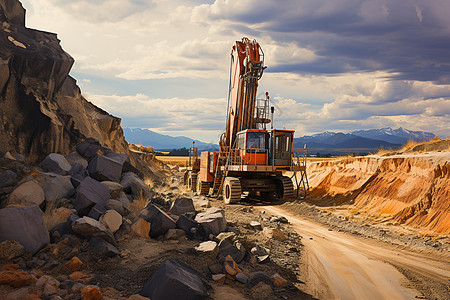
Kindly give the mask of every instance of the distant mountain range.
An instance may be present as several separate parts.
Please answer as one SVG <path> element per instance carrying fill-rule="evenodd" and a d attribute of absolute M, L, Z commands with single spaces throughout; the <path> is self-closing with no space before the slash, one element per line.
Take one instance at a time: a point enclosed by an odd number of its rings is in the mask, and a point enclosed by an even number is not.
<path fill-rule="evenodd" d="M 144 146 L 152 146 L 155 150 L 162 151 L 170 151 L 174 149 L 179 149 L 184 147 L 189 148 L 193 146 L 192 142 L 195 141 L 195 146 L 202 150 L 218 150 L 218 145 L 210 143 L 206 143 L 186 137 L 182 136 L 175 137 L 167 135 L 160 134 L 153 131 L 147 129 L 133 128 L 123 128 L 125 137 L 128 142 L 135 144 L 140 144 Z"/>
<path fill-rule="evenodd" d="M 294 149 L 302 148 L 306 143 L 309 153 L 329 153 L 335 155 L 350 153 L 363 153 L 372 152 L 380 148 L 397 148 L 403 145 L 409 140 L 424 141 L 432 138 L 436 135 L 432 133 L 420 131 L 411 131 L 403 128 L 393 129 L 389 127 L 387 128 L 355 131 L 346 134 L 326 131 L 326 132 L 298 138 L 294 138 Z"/>
<path fill-rule="evenodd" d="M 389 127 L 388 128 L 354 131 L 350 133 L 345 133 L 325 131 L 325 132 L 308 136 L 294 138 L 294 149 L 302 148 L 306 143 L 309 153 L 319 153 L 323 154 L 328 153 L 335 155 L 350 153 L 364 153 L 371 152 L 382 147 L 385 148 L 397 148 L 404 144 L 409 140 L 423 141 L 431 139 L 435 136 L 433 133 L 420 131 L 411 131 L 403 128 L 393 129 Z M 174 149 L 187 148 L 191 147 L 193 139 L 182 136 L 174 137 L 157 133 L 147 129 L 140 129 L 124 128 L 124 133 L 127 141 L 136 144 L 141 144 L 144 146 L 152 146 L 155 150 L 164 151 L 169 151 Z M 195 140 L 197 147 L 202 150 L 218 150 L 217 144 L 203 142 Z"/>

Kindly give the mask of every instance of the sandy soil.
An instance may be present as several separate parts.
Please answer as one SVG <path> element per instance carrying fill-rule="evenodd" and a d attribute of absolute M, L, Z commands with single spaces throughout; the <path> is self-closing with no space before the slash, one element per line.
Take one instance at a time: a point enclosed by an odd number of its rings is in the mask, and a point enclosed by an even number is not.
<path fill-rule="evenodd" d="M 326 226 L 289 212 L 284 208 L 273 206 L 259 207 L 270 214 L 283 215 L 288 219 L 297 233 L 303 237 L 302 242 L 305 248 L 302 258 L 302 270 L 300 278 L 305 282 L 305 291 L 321 299 L 412 299 L 416 298 L 435 299 L 447 299 L 450 294 L 449 286 L 450 274 L 450 262 L 449 255 L 441 254 L 436 255 L 428 252 L 418 253 L 389 244 L 333 230 Z"/>

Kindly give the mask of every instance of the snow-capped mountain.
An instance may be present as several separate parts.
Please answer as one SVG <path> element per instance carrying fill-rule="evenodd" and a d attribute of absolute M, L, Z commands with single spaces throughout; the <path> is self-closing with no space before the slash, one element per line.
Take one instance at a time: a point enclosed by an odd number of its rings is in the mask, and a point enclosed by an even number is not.
<path fill-rule="evenodd" d="M 352 132 L 351 134 L 366 138 L 386 141 L 391 143 L 400 144 L 404 144 L 409 140 L 424 141 L 434 138 L 435 134 L 429 132 L 419 131 L 412 131 L 401 127 L 397 129 L 393 129 L 389 127 L 388 128 L 365 130 L 361 130 Z"/>

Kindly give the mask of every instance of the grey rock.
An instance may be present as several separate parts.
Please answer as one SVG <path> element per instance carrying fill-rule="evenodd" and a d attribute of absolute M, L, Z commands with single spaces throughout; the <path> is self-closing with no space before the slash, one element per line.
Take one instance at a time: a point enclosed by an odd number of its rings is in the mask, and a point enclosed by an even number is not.
<path fill-rule="evenodd" d="M 222 240 L 226 240 L 231 243 L 233 243 L 236 239 L 236 233 L 232 232 L 223 232 L 216 236 L 215 240 L 216 240 L 220 243 Z"/>
<path fill-rule="evenodd" d="M 122 192 L 123 188 L 119 183 L 111 181 L 102 181 L 101 183 L 106 187 L 107 187 L 110 193 L 110 198 L 113 199 L 119 199 L 120 196 Z"/>
<path fill-rule="evenodd" d="M 102 238 L 98 237 L 92 237 L 91 239 L 90 237 L 88 249 L 93 252 L 104 255 L 110 257 L 112 257 L 120 254 L 120 253 L 116 247 Z"/>
<path fill-rule="evenodd" d="M 242 273 L 237 273 L 236 275 L 236 279 L 237 281 L 242 283 L 247 284 L 248 280 L 248 276 Z"/>
<path fill-rule="evenodd" d="M 239 243 L 235 243 L 235 245 L 232 244 L 226 240 L 222 240 L 219 245 L 219 252 L 221 256 L 226 257 L 229 255 L 232 257 L 235 262 L 240 263 L 243 259 L 246 253 L 246 249 Z"/>
<path fill-rule="evenodd" d="M 113 199 L 109 199 L 106 203 L 106 207 L 108 210 L 112 210 L 116 211 L 122 215 L 125 215 L 125 211 L 123 207 L 123 204 L 118 200 Z"/>
<path fill-rule="evenodd" d="M 44 191 L 46 201 L 51 202 L 64 198 L 71 198 L 75 194 L 75 190 L 72 184 L 69 176 L 63 176 L 53 173 L 41 173 L 35 177 L 36 182 L 37 181 Z"/>
<path fill-rule="evenodd" d="M 196 213 L 193 203 L 192 199 L 183 197 L 179 197 L 181 198 L 178 198 L 173 202 L 169 212 L 176 215 L 181 215 L 185 213 Z"/>
<path fill-rule="evenodd" d="M 199 244 L 199 245 L 194 248 L 197 253 L 202 256 L 215 259 L 217 256 L 219 252 L 219 248 L 217 243 L 213 241 L 206 241 Z"/>
<path fill-rule="evenodd" d="M 122 169 L 122 164 L 114 160 L 103 155 L 97 155 L 92 159 L 91 159 L 88 165 L 87 169 L 91 177 L 99 181 L 110 181 L 119 182 L 121 177 Z"/>
<path fill-rule="evenodd" d="M 101 216 L 105 213 L 106 213 L 107 209 L 106 207 L 101 204 L 95 204 L 91 209 L 88 215 L 88 217 L 95 219 L 95 220 L 99 220 Z"/>
<path fill-rule="evenodd" d="M 50 172 L 55 173 L 61 175 L 66 175 L 70 172 L 71 168 L 71 165 L 66 159 L 63 155 L 55 153 L 51 153 L 42 161 L 40 165 L 43 170 L 47 172 Z"/>
<path fill-rule="evenodd" d="M 72 166 L 72 168 L 70 174 L 71 178 L 71 182 L 74 188 L 77 188 L 86 177 L 89 177 L 89 174 L 86 169 L 82 164 L 76 163 Z"/>
<path fill-rule="evenodd" d="M 107 151 L 104 155 L 109 158 L 116 161 L 122 165 L 125 163 L 129 163 L 130 162 L 129 158 L 127 154 L 121 154 L 110 151 Z"/>
<path fill-rule="evenodd" d="M 89 159 L 95 156 L 99 151 L 103 151 L 103 148 L 98 141 L 92 138 L 88 138 L 83 142 L 79 144 L 76 146 L 76 150 L 78 153 L 84 157 Z"/>
<path fill-rule="evenodd" d="M 215 207 L 211 207 L 200 213 L 195 217 L 195 221 L 196 221 L 202 226 L 208 236 L 210 234 L 217 235 L 225 230 L 227 222 L 226 222 L 224 210 Z"/>
<path fill-rule="evenodd" d="M 45 195 L 44 191 L 39 184 L 34 181 L 30 181 L 23 183 L 13 190 L 13 191 L 9 196 L 7 203 L 8 206 L 15 205 L 23 205 L 25 206 L 34 204 L 38 206 L 42 204 L 45 199 Z"/>
<path fill-rule="evenodd" d="M 88 214 L 92 207 L 96 204 L 106 206 L 106 201 L 110 198 L 109 190 L 103 185 L 99 182 L 89 177 L 86 177 L 77 189 L 76 197 L 73 203 L 76 210 L 79 216 L 84 216 Z"/>
<path fill-rule="evenodd" d="M 115 245 L 115 240 L 110 230 L 106 228 L 103 224 L 96 220 L 86 216 L 73 222 L 72 228 L 74 232 L 86 238 L 99 237 L 110 243 Z"/>
<path fill-rule="evenodd" d="M 2 188 L 15 185 L 17 182 L 17 174 L 14 172 L 10 170 L 3 171 L 5 172 L 0 173 L 0 189 L 2 189 Z"/>
<path fill-rule="evenodd" d="M 249 288 L 251 288 L 255 286 L 259 283 L 262 282 L 266 284 L 271 286 L 273 282 L 273 281 L 272 277 L 265 273 L 261 272 L 255 272 L 251 274 L 250 275 L 248 278 L 247 284 Z"/>
<path fill-rule="evenodd" d="M 42 211 L 35 205 L 17 208 L 8 208 L 0 209 L 0 241 L 11 240 L 17 241 L 24 246 L 25 251 L 34 253 L 49 243 L 50 241 L 49 235 L 44 223 Z"/>
<path fill-rule="evenodd" d="M 163 300 L 184 299 L 188 300 L 206 299 L 208 296 L 201 274 L 190 267 L 174 259 L 170 259 L 163 262 L 158 268 L 152 276 L 146 283 L 140 295 L 151 298 L 153 300 Z"/>
<path fill-rule="evenodd" d="M 79 154 L 80 153 L 75 152 L 71 152 L 65 157 L 67 161 L 71 164 L 72 168 L 75 164 L 80 164 L 82 167 L 86 169 L 88 165 L 88 161 Z"/>
<path fill-rule="evenodd" d="M 166 233 L 170 229 L 176 229 L 176 224 L 174 220 L 164 212 L 156 206 L 150 203 L 141 213 L 141 217 L 146 221 L 150 223 L 151 227 L 149 235 L 150 237 L 155 238 Z"/>
<path fill-rule="evenodd" d="M 122 175 L 122 177 L 119 183 L 123 186 L 123 190 L 128 194 L 132 193 L 134 197 L 148 196 L 150 191 L 148 187 L 135 173 L 131 172 L 127 172 Z"/>

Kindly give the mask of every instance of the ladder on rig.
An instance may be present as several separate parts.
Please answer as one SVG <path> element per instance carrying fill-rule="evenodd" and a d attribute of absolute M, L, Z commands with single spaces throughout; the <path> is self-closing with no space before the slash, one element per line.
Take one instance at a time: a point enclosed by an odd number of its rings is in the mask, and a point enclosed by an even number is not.
<path fill-rule="evenodd" d="M 306 145 L 305 143 L 303 150 L 299 152 L 298 153 L 295 158 L 296 158 L 297 165 L 299 166 L 300 180 L 298 180 L 297 176 L 297 172 L 294 172 L 294 175 L 297 188 L 297 197 L 299 197 L 299 187 L 302 186 L 304 192 L 302 197 L 301 198 L 301 199 L 305 199 L 307 194 L 307 192 L 310 188 L 306 171 L 306 162 L 307 152 Z"/>

